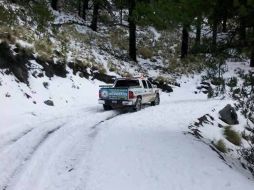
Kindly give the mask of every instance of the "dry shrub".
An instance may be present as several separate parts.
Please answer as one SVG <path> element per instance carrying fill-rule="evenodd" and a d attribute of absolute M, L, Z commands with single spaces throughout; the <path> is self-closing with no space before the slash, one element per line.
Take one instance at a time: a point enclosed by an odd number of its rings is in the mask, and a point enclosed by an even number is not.
<path fill-rule="evenodd" d="M 215 147 L 221 152 L 226 153 L 227 151 L 226 145 L 225 144 L 223 140 L 221 138 L 220 140 L 216 142 Z"/>
<path fill-rule="evenodd" d="M 241 137 L 239 133 L 234 130 L 233 130 L 231 126 L 227 126 L 224 130 L 224 134 L 227 140 L 235 145 L 240 146 L 241 144 Z"/>
<path fill-rule="evenodd" d="M 153 52 L 150 48 L 146 47 L 140 47 L 138 50 L 139 54 L 145 59 L 151 59 L 153 55 Z"/>
<path fill-rule="evenodd" d="M 46 39 L 42 39 L 35 41 L 34 46 L 36 51 L 39 55 L 45 59 L 50 59 L 52 57 L 53 53 L 53 45 L 50 40 Z"/>
<path fill-rule="evenodd" d="M 116 29 L 110 32 L 110 41 L 112 45 L 112 46 L 114 49 L 119 48 L 121 50 L 127 50 L 129 45 L 128 42 L 128 40 L 124 31 L 120 29 Z"/>

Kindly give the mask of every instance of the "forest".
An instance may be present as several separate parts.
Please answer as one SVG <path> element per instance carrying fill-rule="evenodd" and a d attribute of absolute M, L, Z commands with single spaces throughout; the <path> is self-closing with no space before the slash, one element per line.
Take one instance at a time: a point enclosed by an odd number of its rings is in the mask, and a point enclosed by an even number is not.
<path fill-rule="evenodd" d="M 216 0 L 212 1 L 192 0 L 105 0 L 51 0 L 52 9 L 59 11 L 63 11 L 67 10 L 76 14 L 85 21 L 86 25 L 90 27 L 93 31 L 97 31 L 98 27 L 98 20 L 102 19 L 107 20 L 109 25 L 124 25 L 129 28 L 129 55 L 132 60 L 136 62 L 136 26 L 153 26 L 160 30 L 171 29 L 181 29 L 181 58 L 185 58 L 190 54 L 211 54 L 217 57 L 235 57 L 243 55 L 250 59 L 250 67 L 254 67 L 254 23 L 253 19 L 254 13 L 254 0 Z M 29 4 L 30 1 L 16 0 L 10 0 L 14 3 Z M 189 36 L 191 32 L 195 32 L 195 40 L 190 43 Z M 87 15 L 89 11 L 93 13 L 89 19 Z M 37 3 L 43 3 L 43 1 L 30 0 Z M 119 13 L 117 16 L 113 14 L 113 10 Z M 130 25 L 126 25 L 122 21 L 128 21 Z M 201 35 L 205 29 L 208 34 Z M 126 9 L 129 12 L 125 14 Z M 234 52 L 230 52 L 233 48 Z M 107 12 L 107 17 L 104 13 Z"/>

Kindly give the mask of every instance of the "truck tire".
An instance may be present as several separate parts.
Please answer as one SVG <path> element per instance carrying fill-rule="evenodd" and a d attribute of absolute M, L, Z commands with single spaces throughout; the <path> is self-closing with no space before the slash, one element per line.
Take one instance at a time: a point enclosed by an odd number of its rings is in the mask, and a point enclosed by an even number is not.
<path fill-rule="evenodd" d="M 160 103 L 160 98 L 159 94 L 156 94 L 155 100 L 151 102 L 152 107 L 153 106 L 161 104 Z"/>
<path fill-rule="evenodd" d="M 112 110 L 112 107 L 109 105 L 103 104 L 103 107 L 105 111 Z"/>
<path fill-rule="evenodd" d="M 138 97 L 135 104 L 134 109 L 134 111 L 140 111 L 142 108 L 142 99 L 139 97 Z"/>

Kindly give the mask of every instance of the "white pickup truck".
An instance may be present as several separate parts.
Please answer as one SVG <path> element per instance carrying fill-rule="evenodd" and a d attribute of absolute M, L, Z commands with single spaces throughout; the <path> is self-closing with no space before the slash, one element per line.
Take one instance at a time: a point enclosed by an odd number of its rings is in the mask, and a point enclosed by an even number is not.
<path fill-rule="evenodd" d="M 160 103 L 160 99 L 159 90 L 156 86 L 151 84 L 147 79 L 141 78 L 119 78 L 117 79 L 116 79 L 114 84 L 110 86 L 111 85 L 105 86 L 107 85 L 99 86 L 101 87 L 99 91 L 99 103 L 104 105 L 103 106 L 104 110 L 109 110 L 114 108 L 127 107 L 132 107 L 135 111 L 139 111 L 142 107 L 142 104 L 146 104 L 149 103 L 152 105 L 157 105 Z"/>

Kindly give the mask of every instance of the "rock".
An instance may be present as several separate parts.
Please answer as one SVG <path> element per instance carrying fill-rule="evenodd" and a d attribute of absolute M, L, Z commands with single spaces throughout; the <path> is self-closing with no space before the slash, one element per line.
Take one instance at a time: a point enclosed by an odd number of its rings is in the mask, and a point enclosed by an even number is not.
<path fill-rule="evenodd" d="M 207 94 L 213 94 L 213 90 L 210 83 L 204 81 L 200 83 L 201 85 L 196 88 L 202 92 L 202 93 Z"/>
<path fill-rule="evenodd" d="M 216 85 L 214 86 L 219 86 L 225 84 L 225 80 L 223 78 L 219 77 L 215 77 L 211 80 L 211 84 Z"/>
<path fill-rule="evenodd" d="M 35 71 L 32 73 L 33 78 L 34 77 L 37 78 L 37 73 L 39 72 Z"/>
<path fill-rule="evenodd" d="M 54 71 L 52 67 L 52 66 L 54 63 L 53 61 L 49 60 L 45 60 L 45 59 L 41 57 L 37 57 L 36 60 L 36 62 L 42 66 L 43 67 L 43 71 L 44 71 L 46 76 L 50 78 L 54 76 Z M 38 77 L 40 77 L 39 74 Z"/>
<path fill-rule="evenodd" d="M 43 86 L 47 89 L 48 89 L 49 83 L 47 82 L 43 82 Z"/>
<path fill-rule="evenodd" d="M 80 64 L 78 60 L 77 59 L 77 63 L 71 62 L 70 62 L 67 64 L 69 68 L 71 68 L 73 72 L 74 75 L 76 75 L 78 71 L 79 73 L 80 71 L 79 75 L 82 79 L 83 78 L 89 79 L 90 74 L 88 73 L 87 68 L 89 67 L 82 65 L 81 61 Z"/>
<path fill-rule="evenodd" d="M 223 124 L 218 123 L 218 127 L 221 128 L 225 127 L 222 125 Z"/>
<path fill-rule="evenodd" d="M 178 87 L 181 87 L 180 83 L 175 82 L 174 85 Z"/>
<path fill-rule="evenodd" d="M 52 65 L 55 75 L 60 77 L 65 78 L 67 74 L 68 73 L 66 69 L 66 65 L 65 63 L 57 62 L 57 63 Z"/>
<path fill-rule="evenodd" d="M 173 92 L 173 91 L 172 87 L 166 84 L 164 84 L 160 86 L 157 86 L 161 88 L 163 92 L 167 92 L 168 93 Z"/>
<path fill-rule="evenodd" d="M 215 119 L 213 117 L 208 114 L 205 114 L 205 115 L 197 119 L 198 121 L 194 123 L 194 126 L 199 127 L 203 126 L 203 124 L 209 124 L 213 125 L 215 123 L 211 122 Z"/>
<path fill-rule="evenodd" d="M 152 78 L 147 79 L 154 85 L 155 85 L 159 88 L 164 92 L 171 93 L 169 92 L 173 92 L 173 88 L 168 84 L 163 82 L 153 80 Z"/>
<path fill-rule="evenodd" d="M 37 76 L 40 78 L 44 77 L 44 74 L 43 73 L 39 73 Z"/>
<path fill-rule="evenodd" d="M 54 106 L 54 104 L 52 100 L 47 100 L 43 102 L 45 103 L 45 104 L 49 106 Z"/>
<path fill-rule="evenodd" d="M 206 86 L 210 86 L 210 84 L 211 83 L 207 82 L 204 81 L 199 84 Z"/>
<path fill-rule="evenodd" d="M 152 57 L 150 60 L 151 62 L 156 63 L 157 61 L 158 60 Z"/>
<path fill-rule="evenodd" d="M 55 50 L 53 51 L 55 55 L 59 57 L 64 55 L 60 52 L 61 51 Z"/>
<path fill-rule="evenodd" d="M 219 111 L 220 117 L 221 120 L 226 123 L 230 125 L 232 125 L 239 124 L 238 119 L 237 113 L 236 112 L 234 108 L 229 104 L 227 105 L 223 108 L 223 109 Z"/>
<path fill-rule="evenodd" d="M 46 59 L 42 57 L 38 57 L 34 60 L 36 60 L 36 62 L 42 66 L 46 76 L 50 78 L 54 76 L 55 75 L 60 77 L 65 78 L 68 72 L 67 72 L 66 68 L 66 64 L 61 62 L 54 63 L 53 59 Z M 39 74 L 38 77 L 40 77 Z"/>
<path fill-rule="evenodd" d="M 27 99 L 30 99 L 31 97 L 29 94 L 25 93 L 24 94 Z"/>

